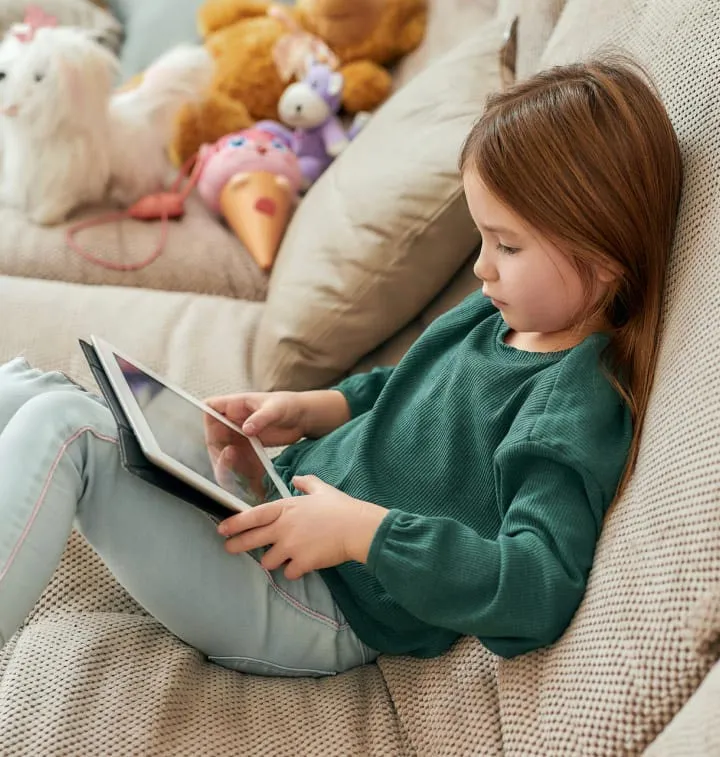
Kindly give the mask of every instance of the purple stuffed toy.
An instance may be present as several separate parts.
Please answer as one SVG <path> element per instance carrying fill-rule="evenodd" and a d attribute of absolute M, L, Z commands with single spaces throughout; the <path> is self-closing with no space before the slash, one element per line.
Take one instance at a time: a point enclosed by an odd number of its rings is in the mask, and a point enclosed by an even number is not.
<path fill-rule="evenodd" d="M 342 152 L 364 124 L 367 114 L 359 114 L 350 130 L 346 133 L 337 115 L 341 105 L 341 98 L 344 82 L 342 74 L 321 63 L 314 62 L 309 65 L 305 79 L 289 86 L 280 99 L 278 108 L 281 120 L 293 129 L 291 145 L 299 160 L 306 188 L 316 181 L 334 159 Z"/>

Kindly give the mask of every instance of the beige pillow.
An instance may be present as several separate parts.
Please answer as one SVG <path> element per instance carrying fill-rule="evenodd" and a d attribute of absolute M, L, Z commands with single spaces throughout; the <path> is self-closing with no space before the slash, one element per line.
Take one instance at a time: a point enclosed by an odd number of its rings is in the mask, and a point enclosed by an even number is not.
<path fill-rule="evenodd" d="M 408 82 L 438 58 L 452 49 L 458 44 L 471 37 L 476 36 L 479 27 L 494 18 L 497 0 L 474 0 L 470 3 L 465 0 L 429 0 L 427 24 L 424 39 L 419 47 L 400 61 L 393 71 L 393 80 L 395 89 L 405 86 Z"/>
<path fill-rule="evenodd" d="M 104 42 L 115 52 L 119 50 L 122 34 L 122 28 L 119 22 L 108 12 L 89 0 L 1 0 L 0 5 L 0 35 L 3 35 L 12 24 L 23 21 L 28 8 L 34 6 L 41 7 L 44 12 L 55 17 L 60 25 L 67 26 L 76 26 L 96 30 L 100 33 Z"/>
<path fill-rule="evenodd" d="M 457 166 L 459 150 L 472 124 L 482 113 L 487 95 L 500 88 L 499 55 L 506 23 L 493 20 L 398 91 L 373 117 L 356 142 L 340 156 L 301 203 L 286 235 L 271 279 L 255 352 L 254 383 L 265 389 L 317 387 L 329 383 L 408 322 L 447 284 L 480 239 L 467 210 Z"/>

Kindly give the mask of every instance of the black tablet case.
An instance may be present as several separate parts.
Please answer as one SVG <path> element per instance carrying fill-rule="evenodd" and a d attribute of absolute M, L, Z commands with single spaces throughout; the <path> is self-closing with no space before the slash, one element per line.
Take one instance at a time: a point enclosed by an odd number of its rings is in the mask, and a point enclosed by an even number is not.
<path fill-rule="evenodd" d="M 134 432 L 117 398 L 110 382 L 93 346 L 81 339 L 79 343 L 88 362 L 94 377 L 117 424 L 121 463 L 126 470 L 153 485 L 193 505 L 219 521 L 238 513 L 238 512 L 216 501 L 158 466 L 146 458 L 137 440 Z"/>

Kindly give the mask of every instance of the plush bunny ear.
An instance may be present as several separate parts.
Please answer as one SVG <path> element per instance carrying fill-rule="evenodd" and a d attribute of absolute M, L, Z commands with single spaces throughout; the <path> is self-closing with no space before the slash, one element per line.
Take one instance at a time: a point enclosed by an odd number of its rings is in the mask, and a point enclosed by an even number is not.
<path fill-rule="evenodd" d="M 330 96 L 335 96 L 340 94 L 343 88 L 344 83 L 344 79 L 342 74 L 338 72 L 334 72 L 330 77 L 328 87 L 328 92 Z"/>

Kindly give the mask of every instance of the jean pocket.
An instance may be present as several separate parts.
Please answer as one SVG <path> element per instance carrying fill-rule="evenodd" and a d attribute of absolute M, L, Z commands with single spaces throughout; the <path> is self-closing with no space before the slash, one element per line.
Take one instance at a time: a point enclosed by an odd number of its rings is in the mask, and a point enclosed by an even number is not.
<path fill-rule="evenodd" d="M 208 660 L 226 668 L 253 675 L 278 677 L 323 677 L 336 675 L 335 671 L 322 670 L 284 666 L 270 661 L 246 657 L 224 656 L 208 656 Z"/>

